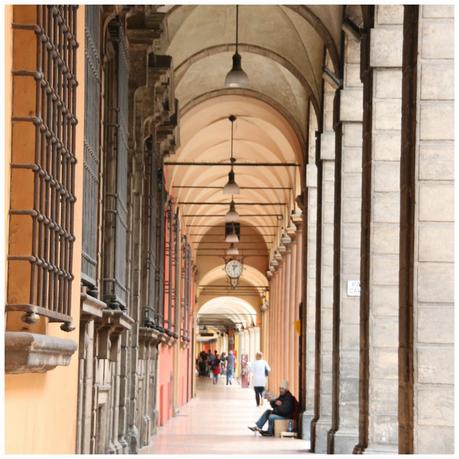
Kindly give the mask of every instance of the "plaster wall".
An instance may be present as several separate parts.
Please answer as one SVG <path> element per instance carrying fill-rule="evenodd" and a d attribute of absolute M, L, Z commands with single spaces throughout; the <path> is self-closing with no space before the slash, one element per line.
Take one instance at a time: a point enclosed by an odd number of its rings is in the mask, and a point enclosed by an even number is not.
<path fill-rule="evenodd" d="M 73 355 L 69 367 L 60 367 L 43 374 L 5 375 L 5 451 L 10 454 L 18 453 L 27 454 L 75 454 L 77 411 L 78 349 Z M 77 11 L 77 40 L 79 44 L 77 56 L 77 79 L 79 83 L 77 90 L 77 117 L 80 121 L 76 130 L 76 152 L 77 162 L 75 172 L 75 194 L 77 198 L 75 205 L 74 233 L 76 238 L 73 248 L 74 252 L 72 271 L 75 277 L 73 283 L 71 312 L 76 326 L 79 322 L 80 294 L 79 288 L 80 280 L 80 257 L 75 255 L 81 253 L 83 161 L 83 136 L 84 92 L 84 6 L 80 6 Z M 42 323 L 40 331 L 50 336 L 73 340 L 78 343 L 79 330 L 77 325 L 75 330 L 68 333 L 61 331 L 58 324 L 48 324 L 45 329 Z M 14 6 L 15 13 L 21 14 L 24 21 L 33 20 L 35 6 Z M 7 321 L 7 329 L 18 329 L 15 323 Z M 8 7 L 7 18 L 11 22 L 11 7 Z M 11 53 L 6 63 L 11 66 Z M 30 52 L 35 53 L 32 46 Z M 15 23 L 20 19 L 15 17 Z"/>

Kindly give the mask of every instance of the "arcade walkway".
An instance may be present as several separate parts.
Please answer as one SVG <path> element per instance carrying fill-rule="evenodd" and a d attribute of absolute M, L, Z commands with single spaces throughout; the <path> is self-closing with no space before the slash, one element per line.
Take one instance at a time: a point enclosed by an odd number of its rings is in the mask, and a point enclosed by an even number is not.
<path fill-rule="evenodd" d="M 222 378 L 218 385 L 214 386 L 209 378 L 198 378 L 197 383 L 197 396 L 186 405 L 177 416 L 168 421 L 164 427 L 159 428 L 158 433 L 153 440 L 153 445 L 140 451 L 141 454 L 240 454 L 285 454 L 304 453 L 309 450 L 309 442 L 301 440 L 266 438 L 252 432 L 246 427 L 253 424 L 266 407 L 255 407 L 253 388 L 243 389 L 237 384 L 226 386 Z"/>

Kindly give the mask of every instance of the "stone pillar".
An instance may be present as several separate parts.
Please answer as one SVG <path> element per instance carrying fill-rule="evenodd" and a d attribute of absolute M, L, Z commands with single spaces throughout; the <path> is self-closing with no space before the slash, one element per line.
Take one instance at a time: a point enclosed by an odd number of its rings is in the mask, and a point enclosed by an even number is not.
<path fill-rule="evenodd" d="M 375 26 L 370 33 L 370 65 L 373 70 L 373 76 L 371 178 L 369 193 L 371 204 L 369 244 L 368 315 L 368 445 L 366 453 L 380 452 L 398 453 L 398 385 L 399 303 L 398 299 L 399 285 L 400 185 L 401 127 L 401 99 L 403 27 L 403 6 L 380 5 L 375 7 Z"/>
<path fill-rule="evenodd" d="M 293 328 L 293 333 L 294 359 L 293 376 L 295 384 L 294 388 L 297 399 L 300 400 L 300 376 L 299 372 L 300 366 L 300 360 L 299 347 L 300 337 L 297 331 L 296 322 L 300 320 L 299 307 L 302 300 L 303 272 L 303 241 L 302 216 L 298 216 L 297 225 L 297 229 L 295 237 L 296 239 L 296 255 L 294 271 L 296 280 L 296 290 L 293 320 L 294 321 Z"/>
<path fill-rule="evenodd" d="M 306 292 L 305 302 L 306 316 L 306 326 L 302 330 L 306 335 L 306 356 L 305 369 L 306 373 L 305 400 L 305 410 L 303 414 L 303 427 L 302 435 L 304 440 L 310 440 L 311 424 L 314 414 L 315 372 L 315 356 L 316 348 L 315 344 L 316 336 L 315 332 L 316 324 L 316 263 L 317 215 L 317 177 L 316 154 L 316 141 L 315 137 L 317 128 L 317 121 L 316 114 L 310 108 L 308 162 L 306 169 L 306 178 L 305 183 L 307 192 L 306 213 L 307 228 L 306 258 L 305 262 L 306 270 L 306 275 L 304 280 L 306 284 L 305 288 Z"/>
<path fill-rule="evenodd" d="M 260 328 L 258 327 L 254 327 L 254 332 L 255 348 L 256 352 L 259 350 L 261 350 L 260 335 Z"/>
<path fill-rule="evenodd" d="M 274 344 L 275 348 L 275 368 L 273 372 L 274 377 L 272 383 L 273 383 L 272 390 L 275 391 L 277 390 L 280 380 L 281 368 L 282 362 L 281 349 L 280 351 L 282 340 L 282 329 L 281 322 L 282 318 L 281 315 L 281 311 L 284 300 L 284 290 L 285 286 L 284 279 L 284 271 L 283 267 L 282 260 L 279 260 L 279 266 L 278 271 L 279 275 L 278 296 L 275 314 L 275 320 L 274 325 L 276 340 Z"/>
<path fill-rule="evenodd" d="M 339 307 L 339 347 L 336 351 L 339 356 L 339 372 L 334 377 L 338 385 L 337 402 L 339 418 L 335 420 L 339 426 L 339 430 L 330 432 L 334 437 L 332 442 L 334 454 L 351 454 L 358 441 L 359 401 L 359 369 L 360 351 L 359 347 L 360 325 L 360 292 L 348 290 L 348 283 L 360 283 L 360 253 L 361 205 L 362 135 L 363 93 L 360 78 L 360 42 L 351 36 L 345 36 L 344 75 L 343 88 L 340 95 L 340 121 L 342 125 L 341 166 L 341 220 L 338 224 L 340 229 L 340 264 Z"/>
<path fill-rule="evenodd" d="M 247 329 L 245 329 L 242 334 L 243 336 L 243 353 L 248 354 L 250 359 L 250 347 L 249 334 L 249 330 Z"/>
<path fill-rule="evenodd" d="M 334 91 L 332 87 L 324 82 L 325 86 L 324 117 L 324 131 L 321 135 L 322 182 L 318 186 L 322 186 L 322 230 L 321 253 L 321 289 L 320 294 L 321 298 L 320 311 L 320 386 L 319 417 L 315 426 L 316 435 L 314 453 L 327 453 L 327 438 L 328 432 L 331 427 L 332 403 L 332 350 L 333 312 L 333 274 L 334 252 L 334 228 L 335 150 L 335 133 L 333 129 L 333 111 Z"/>
<path fill-rule="evenodd" d="M 296 240 L 290 244 L 291 255 L 290 256 L 290 265 L 289 269 L 290 273 L 290 283 L 291 295 L 288 318 L 288 332 L 289 350 L 288 359 L 289 363 L 288 370 L 288 380 L 290 384 L 290 390 L 298 399 L 297 381 L 295 378 L 295 373 L 294 369 L 300 365 L 296 358 L 295 347 L 295 339 L 296 335 L 295 328 L 295 314 L 297 306 L 297 284 L 302 272 L 296 272 L 296 264 L 298 244 Z"/>
<path fill-rule="evenodd" d="M 454 221 L 454 5 L 420 5 L 419 10 L 419 25 L 417 75 L 418 85 L 416 115 L 418 126 L 416 149 L 413 153 L 415 158 L 411 175 L 415 178 L 414 241 L 414 259 L 412 273 L 414 280 L 412 288 L 414 334 L 412 361 L 414 365 L 413 391 L 414 401 L 414 425 L 413 452 L 423 454 L 454 454 Z"/>
<path fill-rule="evenodd" d="M 291 274 L 291 266 L 292 252 L 289 246 L 284 254 L 283 265 L 283 269 L 285 273 L 285 279 L 284 298 L 281 321 L 280 323 L 283 331 L 283 338 L 282 351 L 283 355 L 282 362 L 282 372 L 280 376 L 281 381 L 286 380 L 291 384 L 292 382 L 290 378 L 290 369 L 293 358 L 292 350 L 290 344 L 290 335 L 291 331 L 290 320 L 290 312 L 292 308 L 293 298 L 293 292 L 292 288 L 294 281 Z"/>
<path fill-rule="evenodd" d="M 256 349 L 255 342 L 255 331 L 253 327 L 248 328 L 249 346 L 249 361 L 254 361 L 255 359 L 255 354 L 258 350 Z"/>
<path fill-rule="evenodd" d="M 272 370 L 269 380 L 269 387 L 270 391 L 273 391 L 277 382 L 277 372 L 278 368 L 277 364 L 278 360 L 278 355 L 277 351 L 279 331 L 278 327 L 276 326 L 278 322 L 278 317 L 279 301 L 281 289 L 281 270 L 280 266 L 278 266 L 275 274 L 276 278 L 275 301 L 271 316 L 272 318 L 272 334 L 269 338 L 271 341 L 271 347 L 272 351 L 271 362 L 270 362 Z"/>

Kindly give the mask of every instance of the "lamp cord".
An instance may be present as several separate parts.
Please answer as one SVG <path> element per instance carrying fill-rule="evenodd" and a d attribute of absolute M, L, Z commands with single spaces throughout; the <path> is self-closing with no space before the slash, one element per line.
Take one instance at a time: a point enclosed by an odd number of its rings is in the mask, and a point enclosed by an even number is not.
<path fill-rule="evenodd" d="M 231 165 L 231 170 L 233 170 L 233 129 L 234 123 L 235 122 L 231 121 L 231 161 L 230 159 Z"/>
<path fill-rule="evenodd" d="M 236 54 L 238 54 L 238 5 L 236 5 Z"/>

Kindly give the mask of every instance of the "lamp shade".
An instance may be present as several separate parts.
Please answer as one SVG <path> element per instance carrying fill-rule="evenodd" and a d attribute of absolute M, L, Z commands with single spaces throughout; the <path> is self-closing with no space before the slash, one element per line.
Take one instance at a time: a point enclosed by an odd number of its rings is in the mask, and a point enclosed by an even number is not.
<path fill-rule="evenodd" d="M 231 71 L 226 75 L 225 82 L 225 87 L 229 87 L 234 88 L 244 87 L 248 86 L 249 82 L 248 76 L 243 70 L 241 66 L 241 57 L 237 52 L 232 56 L 233 64 Z"/>
<path fill-rule="evenodd" d="M 225 216 L 225 222 L 228 223 L 238 223 L 240 219 L 239 216 L 240 215 L 236 212 L 235 207 L 234 201 L 231 201 L 229 210 Z"/>
<path fill-rule="evenodd" d="M 239 255 L 239 252 L 237 248 L 234 244 L 235 243 L 231 243 L 230 247 L 227 249 L 226 254 L 229 256 L 235 256 Z"/>
<path fill-rule="evenodd" d="M 236 194 L 240 194 L 240 189 L 239 187 L 235 181 L 235 176 L 234 171 L 231 170 L 228 174 L 228 181 L 226 185 L 224 186 L 223 190 L 223 194 L 230 194 L 232 195 Z"/>
<path fill-rule="evenodd" d="M 235 231 L 232 232 L 227 234 L 225 240 L 225 242 L 230 243 L 238 243 L 239 241 L 239 239 Z"/>

